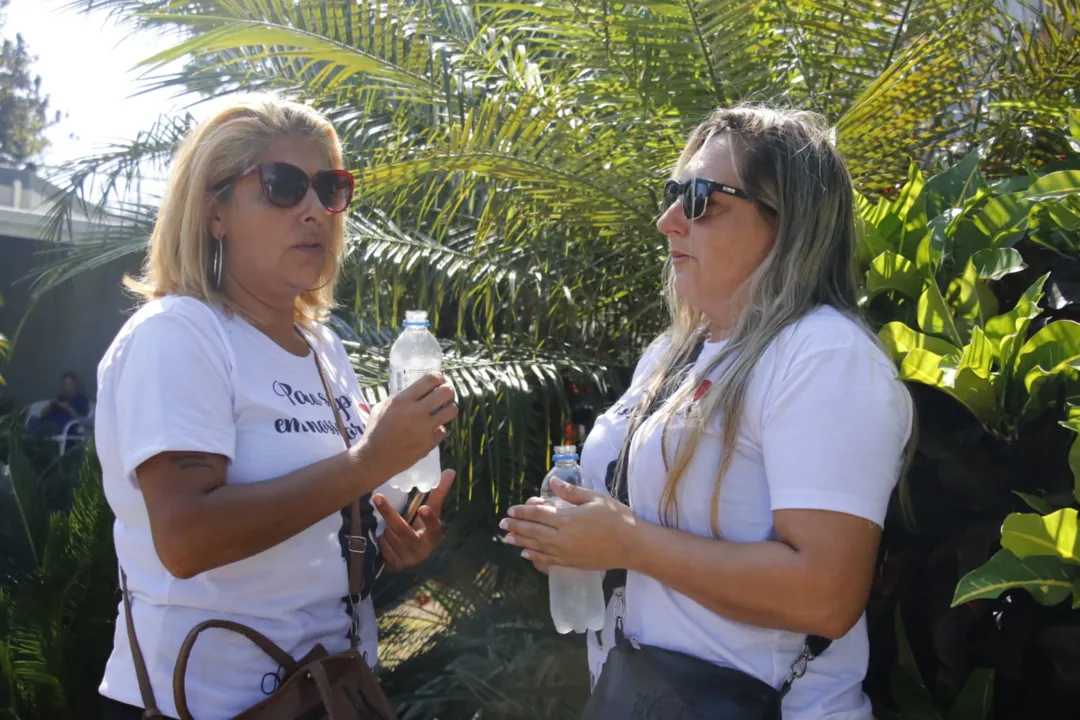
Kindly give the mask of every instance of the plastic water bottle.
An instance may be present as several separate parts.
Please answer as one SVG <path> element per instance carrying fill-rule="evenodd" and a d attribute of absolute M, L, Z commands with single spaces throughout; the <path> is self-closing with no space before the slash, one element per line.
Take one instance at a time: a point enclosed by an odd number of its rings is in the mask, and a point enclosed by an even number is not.
<path fill-rule="evenodd" d="M 603 629 L 605 610 L 603 591 L 603 572 L 581 570 L 557 566 L 552 566 L 549 571 L 550 612 L 557 631 L 562 634 Z M 551 479 L 557 478 L 570 485 L 581 486 L 581 472 L 577 462 L 578 456 L 574 445 L 556 446 L 553 458 L 554 466 L 544 479 L 541 488 L 541 496 L 546 502 L 559 507 L 566 507 L 570 504 L 557 496 L 551 488 Z"/>
<path fill-rule="evenodd" d="M 429 330 L 427 311 L 406 311 L 403 331 L 391 348 L 389 360 L 390 368 L 390 394 L 396 395 L 403 391 L 427 373 L 442 371 L 442 350 L 437 340 Z M 422 492 L 429 492 L 438 485 L 440 474 L 439 448 L 435 447 L 429 454 L 410 468 L 390 479 L 389 484 L 394 488 L 406 492 L 416 488 Z"/>

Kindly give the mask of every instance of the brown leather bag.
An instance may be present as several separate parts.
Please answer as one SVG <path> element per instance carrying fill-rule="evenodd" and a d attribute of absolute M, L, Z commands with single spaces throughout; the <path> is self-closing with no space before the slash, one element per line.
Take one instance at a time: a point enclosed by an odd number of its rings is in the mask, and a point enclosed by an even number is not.
<path fill-rule="evenodd" d="M 199 635 L 207 629 L 220 629 L 237 633 L 249 639 L 278 664 L 283 675 L 279 688 L 263 700 L 236 716 L 235 720 L 398 720 L 395 711 L 366 662 L 356 649 L 357 639 L 354 633 L 349 651 L 330 655 L 320 643 L 301 659 L 295 659 L 264 635 L 245 625 L 225 620 L 208 620 L 194 627 L 187 635 L 181 647 L 174 670 L 173 683 L 174 700 L 181 720 L 193 720 L 187 704 L 185 685 L 185 675 L 191 652 Z M 121 577 L 127 630 L 138 683 L 144 706 L 143 720 L 167 717 L 158 710 L 143 656 L 136 637 L 125 573 L 121 569 Z M 348 537 L 349 556 L 348 569 L 349 591 L 352 596 L 359 596 L 363 588 L 363 572 L 366 537 L 354 534 Z M 318 355 L 309 343 L 341 436 L 348 448 L 348 435 Z M 357 534 L 361 526 L 359 498 L 350 505 L 350 531 Z M 409 511 L 420 505 L 414 498 Z"/>

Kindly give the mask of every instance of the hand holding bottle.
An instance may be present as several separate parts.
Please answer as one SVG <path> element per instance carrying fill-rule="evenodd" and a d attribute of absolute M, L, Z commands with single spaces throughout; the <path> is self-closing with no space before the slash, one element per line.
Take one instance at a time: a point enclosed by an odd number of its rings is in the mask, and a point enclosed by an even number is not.
<path fill-rule="evenodd" d="M 444 426 L 458 416 L 453 389 L 441 373 L 428 373 L 400 393 L 377 404 L 373 409 L 360 442 L 355 445 L 356 451 L 375 463 L 390 477 L 403 472 L 434 452 L 447 433 Z"/>

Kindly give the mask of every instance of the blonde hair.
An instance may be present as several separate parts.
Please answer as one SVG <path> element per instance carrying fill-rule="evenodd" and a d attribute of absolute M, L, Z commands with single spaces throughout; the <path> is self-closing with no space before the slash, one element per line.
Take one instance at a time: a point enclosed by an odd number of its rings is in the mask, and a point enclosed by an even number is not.
<path fill-rule="evenodd" d="M 632 435 L 644 420 L 646 409 L 664 393 L 672 397 L 657 413 L 664 423 L 664 462 L 669 469 L 660 500 L 660 517 L 664 524 L 678 524 L 678 489 L 712 416 L 722 416 L 722 456 L 710 504 L 712 534 L 719 536 L 719 497 L 722 483 L 734 457 L 747 389 L 754 369 L 764 352 L 783 330 L 819 306 L 828 305 L 850 317 L 866 329 L 858 313 L 855 214 L 852 181 L 843 159 L 830 141 L 827 123 L 814 113 L 755 107 L 716 110 L 692 132 L 672 174 L 677 175 L 710 139 L 727 138 L 740 185 L 775 222 L 776 238 L 770 252 L 742 287 L 747 301 L 725 346 L 692 383 L 679 383 L 685 377 L 676 367 L 701 338 L 706 317 L 677 295 L 670 263 L 665 269 L 665 295 L 671 318 L 668 349 L 645 379 L 645 394 L 630 417 L 628 432 Z M 687 405 L 701 381 L 722 364 L 731 362 L 722 375 L 695 404 L 689 419 L 690 433 L 680 441 L 673 465 L 668 463 L 666 444 L 668 427 L 677 409 Z M 622 477 L 627 459 L 623 451 L 615 478 Z M 915 445 L 909 444 L 908 458 Z"/>
<path fill-rule="evenodd" d="M 209 233 L 209 212 L 216 199 L 227 200 L 232 187 L 216 195 L 210 189 L 215 183 L 248 169 L 265 149 L 280 138 L 298 138 L 314 140 L 322 146 L 334 168 L 343 168 L 341 145 L 334 128 L 322 114 L 308 106 L 271 96 L 246 99 L 220 111 L 191 130 L 180 145 L 174 157 L 142 272 L 138 278 L 126 277 L 123 283 L 146 301 L 168 295 L 185 295 L 221 305 L 230 311 L 237 311 L 235 305 L 214 285 L 212 266 L 215 239 Z M 344 250 L 344 214 L 334 215 L 327 266 L 315 287 L 304 292 L 295 301 L 296 321 L 305 326 L 326 320 L 333 305 L 333 296 Z"/>

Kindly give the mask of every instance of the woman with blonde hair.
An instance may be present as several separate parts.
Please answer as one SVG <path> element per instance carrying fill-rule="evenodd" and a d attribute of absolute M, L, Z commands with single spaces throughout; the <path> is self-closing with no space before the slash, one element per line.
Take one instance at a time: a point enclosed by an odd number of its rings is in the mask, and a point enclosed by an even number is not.
<path fill-rule="evenodd" d="M 558 508 L 535 499 L 509 510 L 507 539 L 542 571 L 554 565 L 605 571 L 609 606 L 605 630 L 588 636 L 590 670 L 595 684 L 585 718 L 780 718 L 788 720 L 871 720 L 871 706 L 861 687 L 869 656 L 864 614 L 889 498 L 912 446 L 913 408 L 909 395 L 857 312 L 853 191 L 849 174 L 821 119 L 807 113 L 748 107 L 718 110 L 695 129 L 664 191 L 664 208 L 656 226 L 668 241 L 667 291 L 672 326 L 645 351 L 628 392 L 597 422 L 581 453 L 586 488 L 558 487 L 556 492 L 575 507 Z"/>
<path fill-rule="evenodd" d="M 441 537 L 440 509 L 454 474 L 449 470 L 411 528 L 386 499 L 371 494 L 438 445 L 457 412 L 452 389 L 441 375 L 430 375 L 369 413 L 342 342 L 326 324 L 343 253 L 344 216 L 353 195 L 353 176 L 344 168 L 339 140 L 327 119 L 308 107 L 270 97 L 231 105 L 194 128 L 176 152 L 142 277 L 128 282 L 144 301 L 118 334 L 100 364 L 96 437 L 106 496 L 116 516 L 114 535 L 125 595 L 101 689 L 107 718 L 138 718 L 155 710 L 178 717 L 172 679 L 182 644 L 191 629 L 206 620 L 227 620 L 255 629 L 297 660 L 320 644 L 329 653 L 345 652 L 354 641 L 370 665 L 376 664 L 376 629 L 369 591 L 379 554 L 395 569 L 423 561 Z M 219 629 L 200 634 L 184 676 L 186 705 L 198 720 L 232 717 L 265 699 L 282 681 L 280 666 L 245 637 Z M 393 531 L 378 535 L 383 522 Z"/>

